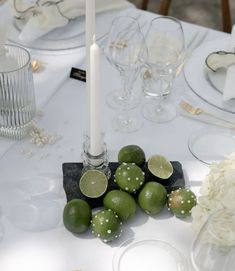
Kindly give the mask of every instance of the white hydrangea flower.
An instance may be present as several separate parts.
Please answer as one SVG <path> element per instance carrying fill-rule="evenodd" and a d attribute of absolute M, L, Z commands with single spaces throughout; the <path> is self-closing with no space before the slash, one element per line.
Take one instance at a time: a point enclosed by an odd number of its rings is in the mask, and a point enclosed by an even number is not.
<path fill-rule="evenodd" d="M 211 165 L 209 174 L 206 177 L 200 190 L 200 195 L 198 198 L 198 204 L 192 210 L 192 219 L 193 217 L 192 227 L 195 232 L 198 233 L 211 214 L 218 210 L 228 209 L 235 212 L 235 152 L 226 160 L 222 161 L 219 163 L 214 163 Z M 232 218 L 225 215 L 221 215 L 219 219 L 213 221 L 214 225 L 213 224 L 214 230 L 219 238 L 219 242 L 224 245 L 235 245 L 235 217 Z M 207 237 L 207 241 L 211 238 Z M 231 237 L 231 232 L 234 233 Z"/>

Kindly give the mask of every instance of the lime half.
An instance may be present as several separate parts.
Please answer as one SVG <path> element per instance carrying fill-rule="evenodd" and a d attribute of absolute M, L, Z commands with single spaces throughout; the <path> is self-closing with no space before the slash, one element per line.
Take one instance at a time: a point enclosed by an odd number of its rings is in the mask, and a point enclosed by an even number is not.
<path fill-rule="evenodd" d="M 173 167 L 170 161 L 169 161 L 163 156 L 159 155 L 155 155 L 151 157 L 150 157 L 147 164 L 148 166 L 149 171 L 155 176 L 162 179 L 168 179 L 173 173 Z"/>
<path fill-rule="evenodd" d="M 89 170 L 85 172 L 80 179 L 79 186 L 82 193 L 84 195 L 90 198 L 97 198 L 101 196 L 106 192 L 108 184 L 108 180 L 105 174 L 102 172 L 98 170 Z"/>

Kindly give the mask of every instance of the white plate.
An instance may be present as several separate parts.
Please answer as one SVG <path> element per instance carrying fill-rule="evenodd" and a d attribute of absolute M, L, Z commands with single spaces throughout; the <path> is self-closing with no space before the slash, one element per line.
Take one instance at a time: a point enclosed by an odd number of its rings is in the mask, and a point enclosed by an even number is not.
<path fill-rule="evenodd" d="M 51 51 L 62 50 L 67 50 L 79 48 L 85 46 L 85 16 L 81 16 L 74 20 L 71 20 L 68 24 L 64 26 L 51 31 L 45 35 L 34 41 L 29 43 L 19 40 L 18 36 L 19 36 L 22 26 L 19 22 L 12 20 L 10 24 L 10 35 L 9 40 L 17 44 L 30 49 Z M 113 11 L 98 13 L 96 17 L 96 39 L 98 40 L 102 38 L 108 31 L 112 21 L 116 13 L 114 9 Z"/>
<path fill-rule="evenodd" d="M 214 162 L 219 162 L 225 159 L 234 151 L 235 147 L 235 134 L 232 130 L 216 129 L 211 129 L 205 128 L 191 134 L 188 140 L 188 147 L 193 156 L 200 161 L 205 163 L 210 164 Z"/>
<path fill-rule="evenodd" d="M 162 270 L 167 271 L 184 271 L 188 270 L 187 264 L 183 256 L 176 248 L 165 242 L 160 240 L 149 239 L 133 238 L 125 242 L 118 248 L 118 252 L 114 255 L 113 262 L 113 271 L 141 271 L 145 270 L 150 271 Z"/>
<path fill-rule="evenodd" d="M 230 100 L 226 102 L 223 101 L 222 96 L 221 89 L 223 85 L 225 73 L 221 72 L 217 74 L 219 77 L 215 79 L 216 74 L 212 76 L 208 69 L 205 65 L 205 60 L 208 55 L 212 52 L 224 50 L 228 47 L 230 39 L 228 38 L 219 39 L 213 40 L 205 43 L 196 49 L 188 60 L 185 66 L 184 71 L 185 79 L 188 84 L 194 93 L 206 102 L 211 105 L 224 111 L 229 112 L 235 114 L 235 100 Z M 221 80 L 220 84 L 217 83 Z"/>

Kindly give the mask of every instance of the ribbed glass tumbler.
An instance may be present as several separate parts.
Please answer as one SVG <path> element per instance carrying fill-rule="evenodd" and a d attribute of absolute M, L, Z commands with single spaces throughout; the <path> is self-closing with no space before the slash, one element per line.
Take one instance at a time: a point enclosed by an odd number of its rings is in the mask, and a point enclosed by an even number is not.
<path fill-rule="evenodd" d="M 27 135 L 30 131 L 32 122 L 36 114 L 36 109 L 34 87 L 31 63 L 31 58 L 29 52 L 23 48 L 13 45 L 5 45 L 3 54 L 0 53 L 0 125 L 0 136 L 4 136 L 15 139 L 21 139 Z"/>

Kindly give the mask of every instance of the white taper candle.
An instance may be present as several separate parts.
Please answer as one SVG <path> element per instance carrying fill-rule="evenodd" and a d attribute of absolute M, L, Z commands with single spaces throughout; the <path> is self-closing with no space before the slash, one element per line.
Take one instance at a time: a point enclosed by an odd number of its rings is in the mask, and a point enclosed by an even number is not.
<path fill-rule="evenodd" d="M 100 57 L 101 53 L 100 49 L 95 40 L 95 36 L 94 36 L 92 45 L 90 48 L 90 154 L 94 155 L 95 156 L 102 154 L 103 150 L 103 142 L 101 124 L 101 108 L 100 101 L 101 103 L 100 76 Z"/>
<path fill-rule="evenodd" d="M 90 97 L 90 52 L 90 48 L 93 42 L 93 37 L 95 34 L 95 0 L 86 0 L 86 94 L 87 98 L 86 105 L 87 109 L 86 124 L 90 123 Z M 89 126 L 88 124 L 86 128 L 87 130 L 86 132 L 89 137 L 90 132 L 89 130 Z"/>

